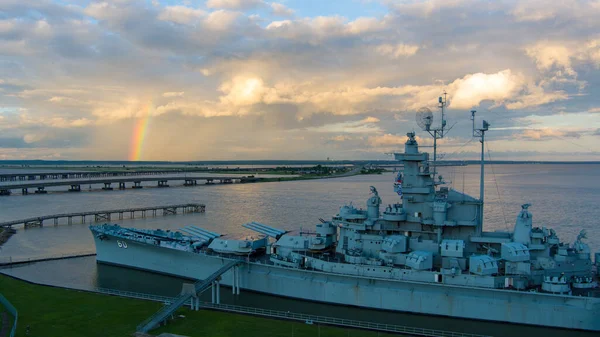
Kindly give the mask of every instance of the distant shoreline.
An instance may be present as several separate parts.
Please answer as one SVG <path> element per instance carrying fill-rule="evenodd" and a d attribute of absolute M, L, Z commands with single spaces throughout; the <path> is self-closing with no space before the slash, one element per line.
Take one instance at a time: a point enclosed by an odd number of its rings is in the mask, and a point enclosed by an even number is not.
<path fill-rule="evenodd" d="M 387 166 L 389 165 L 396 166 L 401 164 L 393 160 L 358 160 L 322 161 L 306 161 L 296 160 L 292 161 L 284 160 L 222 161 L 116 161 L 71 161 L 63 160 L 57 161 L 35 160 L 0 160 L 0 168 L 11 169 L 38 167 L 62 169 L 72 167 L 84 168 L 119 167 L 125 168 L 130 167 L 140 168 L 145 167 L 168 166 L 180 168 L 189 168 L 211 166 L 217 166 L 223 168 L 235 169 L 238 166 L 300 166 L 323 165 L 331 166 L 342 165 L 362 165 Z M 486 160 L 486 164 L 510 164 L 514 165 L 523 164 L 600 164 L 600 161 L 537 161 L 525 160 L 521 161 L 509 160 Z M 477 165 L 481 162 L 477 160 L 451 161 L 437 160 L 440 166 Z"/>

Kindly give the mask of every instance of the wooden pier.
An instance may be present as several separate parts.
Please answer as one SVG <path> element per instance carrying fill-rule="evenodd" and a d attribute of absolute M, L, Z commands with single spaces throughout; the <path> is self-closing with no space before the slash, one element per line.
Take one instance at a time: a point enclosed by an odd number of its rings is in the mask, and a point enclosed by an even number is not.
<path fill-rule="evenodd" d="M 54 225 L 58 225 L 60 219 L 66 219 L 69 225 L 73 224 L 74 219 L 79 221 L 80 224 L 85 224 L 87 219 L 93 219 L 93 222 L 100 222 L 111 221 L 115 215 L 119 220 L 128 219 L 132 219 L 136 217 L 146 218 L 148 215 L 154 217 L 158 215 L 172 215 L 180 213 L 205 213 L 205 204 L 187 203 L 189 204 L 182 204 L 161 206 L 132 208 L 108 210 L 68 213 L 42 216 L 5 222 L 0 223 L 0 227 L 6 227 L 10 228 L 14 226 L 22 225 L 26 228 L 33 227 L 39 227 L 43 226 L 45 221 L 50 222 Z M 130 215 L 127 217 L 124 215 Z"/>

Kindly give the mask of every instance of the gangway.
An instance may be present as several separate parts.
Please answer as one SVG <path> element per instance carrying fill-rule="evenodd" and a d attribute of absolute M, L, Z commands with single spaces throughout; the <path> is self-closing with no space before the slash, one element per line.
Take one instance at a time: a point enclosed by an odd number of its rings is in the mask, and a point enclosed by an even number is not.
<path fill-rule="evenodd" d="M 207 289 L 223 274 L 232 268 L 243 262 L 242 260 L 235 260 L 229 262 L 207 278 L 199 281 L 194 284 L 194 294 L 188 293 L 182 295 L 169 305 L 162 308 L 154 314 L 137 326 L 137 331 L 145 333 L 149 331 L 164 321 L 191 298 L 195 294 L 202 292 Z"/>

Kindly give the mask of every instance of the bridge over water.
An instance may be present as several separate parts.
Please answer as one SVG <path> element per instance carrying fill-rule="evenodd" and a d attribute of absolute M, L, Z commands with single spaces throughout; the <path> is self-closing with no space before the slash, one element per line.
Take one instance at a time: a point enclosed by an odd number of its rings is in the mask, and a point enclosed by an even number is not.
<path fill-rule="evenodd" d="M 158 175 L 199 171 L 201 170 L 179 170 L 175 169 L 165 170 L 158 170 L 154 170 L 112 171 L 71 171 L 57 172 L 19 173 L 6 173 L 0 174 L 0 182 L 9 181 L 20 181 L 43 180 L 73 179 L 80 178 L 110 177 L 127 176 L 137 176 Z"/>
<path fill-rule="evenodd" d="M 31 182 L 19 184 L 8 184 L 0 185 L 0 196 L 5 195 L 11 195 L 11 191 L 20 189 L 23 195 L 30 194 L 29 189 L 35 189 L 34 193 L 39 194 L 43 194 L 47 193 L 46 187 L 65 186 L 69 186 L 68 192 L 81 192 L 81 185 L 91 185 L 104 184 L 103 190 L 113 190 L 112 184 L 118 184 L 118 189 L 126 189 L 126 184 L 130 182 L 132 188 L 136 189 L 143 188 L 141 182 L 157 182 L 157 187 L 169 187 L 168 181 L 184 181 L 183 186 L 194 186 L 198 185 L 198 181 L 205 181 L 206 184 L 212 184 L 216 182 L 225 184 L 230 183 L 239 183 L 254 182 L 260 180 L 260 178 L 249 177 L 197 176 L 189 176 L 185 177 L 179 176 L 174 176 L 166 177 L 163 176 L 159 177 L 136 177 L 122 178 L 108 177 L 99 179 L 77 180 L 47 182 Z"/>

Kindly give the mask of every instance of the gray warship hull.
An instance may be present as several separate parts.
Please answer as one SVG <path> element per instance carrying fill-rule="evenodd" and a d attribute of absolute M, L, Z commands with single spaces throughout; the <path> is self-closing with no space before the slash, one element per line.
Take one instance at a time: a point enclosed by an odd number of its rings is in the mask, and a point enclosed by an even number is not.
<path fill-rule="evenodd" d="M 289 268 L 271 264 L 266 261 L 248 261 L 240 266 L 240 287 L 246 290 L 305 300 L 375 309 L 483 320 L 583 330 L 600 330 L 600 298 L 571 296 L 519 291 L 499 290 L 431 283 L 345 275 L 312 270 Z M 94 235 L 98 262 L 123 266 L 194 279 L 204 279 L 235 257 L 206 254 L 171 249 L 116 237 Z M 230 271 L 223 275 L 222 284 L 231 286 L 234 274 Z"/>

